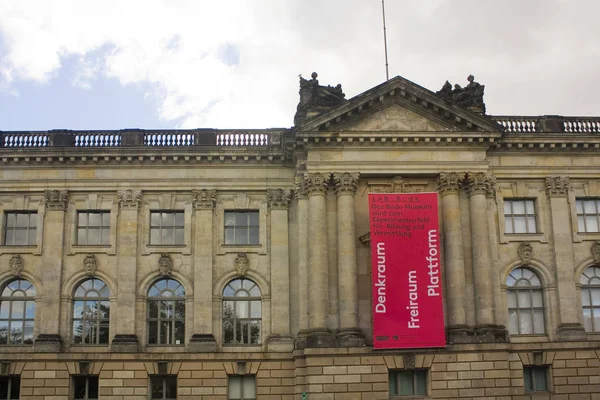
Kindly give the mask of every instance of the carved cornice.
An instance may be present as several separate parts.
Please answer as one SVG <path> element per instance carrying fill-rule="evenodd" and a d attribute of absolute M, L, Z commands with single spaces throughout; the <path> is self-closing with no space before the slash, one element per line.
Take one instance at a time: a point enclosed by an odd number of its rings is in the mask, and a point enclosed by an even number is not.
<path fill-rule="evenodd" d="M 359 173 L 351 173 L 346 172 L 342 173 L 334 173 L 333 176 L 334 189 L 337 195 L 348 194 L 354 196 L 356 192 L 359 179 L 360 175 Z"/>
<path fill-rule="evenodd" d="M 267 200 L 269 209 L 286 209 L 288 208 L 291 196 L 290 190 L 284 189 L 268 189 L 267 192 Z"/>
<path fill-rule="evenodd" d="M 467 173 L 466 186 L 469 197 L 478 194 L 483 194 L 489 197 L 493 197 L 495 193 L 496 185 L 496 178 L 493 174 L 489 173 L 480 172 L 478 173 Z"/>
<path fill-rule="evenodd" d="M 44 193 L 44 201 L 46 209 L 53 210 L 59 210 L 66 211 L 68 204 L 68 198 L 69 196 L 68 191 L 50 190 L 46 190 Z"/>
<path fill-rule="evenodd" d="M 546 177 L 546 192 L 549 197 L 564 197 L 568 195 L 568 191 L 572 188 L 571 187 L 570 181 L 568 177 L 562 177 L 558 176 L 554 177 Z"/>
<path fill-rule="evenodd" d="M 126 189 L 128 190 L 123 190 L 118 192 L 118 201 L 121 208 L 138 208 L 141 203 L 142 195 L 141 191 L 137 190 L 135 191 L 131 189 Z"/>
<path fill-rule="evenodd" d="M 199 190 L 192 190 L 193 202 L 193 207 L 196 209 L 214 209 L 216 202 L 217 190 L 212 190 L 203 189 Z"/>
<path fill-rule="evenodd" d="M 329 174 L 315 173 L 310 173 L 312 174 L 307 174 L 306 178 L 307 184 L 306 183 L 309 196 L 314 195 L 325 195 L 327 192 L 330 176 Z"/>
<path fill-rule="evenodd" d="M 464 173 L 454 173 L 456 172 L 449 173 L 445 173 L 443 172 L 439 174 L 437 181 L 437 191 L 443 196 L 451 194 L 458 195 L 460 188 L 462 182 L 463 182 L 465 175 Z"/>

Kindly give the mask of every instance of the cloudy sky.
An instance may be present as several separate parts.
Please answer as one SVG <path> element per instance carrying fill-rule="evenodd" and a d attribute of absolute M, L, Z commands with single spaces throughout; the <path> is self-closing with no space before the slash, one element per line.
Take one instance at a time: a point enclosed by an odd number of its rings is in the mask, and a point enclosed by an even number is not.
<path fill-rule="evenodd" d="M 348 99 L 385 80 L 381 0 L 73 0 L 0 0 L 0 130 L 163 128 L 262 128 L 291 126 L 298 98 L 298 73 L 306 77 L 317 70 L 321 84 L 342 85 Z M 465 86 L 467 74 L 474 74 L 478 82 L 485 85 L 485 99 L 488 115 L 600 115 L 600 3 L 596 0 L 386 0 L 386 9 L 390 76 L 400 75 L 434 91 L 440 89 L 445 80 Z"/>

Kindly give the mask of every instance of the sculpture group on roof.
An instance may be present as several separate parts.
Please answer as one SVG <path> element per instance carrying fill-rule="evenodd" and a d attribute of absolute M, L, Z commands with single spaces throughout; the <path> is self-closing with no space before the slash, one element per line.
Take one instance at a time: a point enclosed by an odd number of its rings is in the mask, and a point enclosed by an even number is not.
<path fill-rule="evenodd" d="M 475 81 L 473 75 L 469 75 L 467 79 L 470 83 L 463 88 L 459 84 L 455 84 L 453 88 L 449 81 L 446 81 L 441 90 L 435 93 L 439 96 L 446 100 L 451 101 L 457 105 L 469 108 L 473 111 L 485 114 L 485 106 L 483 99 L 485 85 L 482 85 Z"/>
<path fill-rule="evenodd" d="M 345 101 L 345 95 L 343 92 L 341 84 L 334 86 L 321 86 L 317 80 L 318 74 L 313 71 L 310 81 L 299 75 L 299 79 L 300 89 L 299 88 L 300 99 L 295 117 L 295 125 L 307 118 L 309 113 L 320 112 L 325 110 L 331 107 L 339 105 Z"/>

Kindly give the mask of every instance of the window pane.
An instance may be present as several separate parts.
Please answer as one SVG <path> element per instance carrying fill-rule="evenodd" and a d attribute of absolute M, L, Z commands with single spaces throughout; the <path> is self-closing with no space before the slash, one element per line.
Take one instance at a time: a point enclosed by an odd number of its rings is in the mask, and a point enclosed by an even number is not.
<path fill-rule="evenodd" d="M 586 224 L 587 232 L 598 232 L 598 220 L 596 215 L 592 215 L 594 216 L 586 216 Z"/>
<path fill-rule="evenodd" d="M 158 342 L 158 323 L 155 321 L 149 321 L 148 325 L 149 335 L 149 343 L 152 344 L 157 344 Z"/>
<path fill-rule="evenodd" d="M 535 217 L 527 217 L 527 232 L 530 233 L 535 233 L 537 232 L 536 227 Z"/>
<path fill-rule="evenodd" d="M 535 310 L 534 313 L 534 333 L 537 334 L 543 334 L 545 333 L 545 329 L 544 318 L 543 310 Z"/>
<path fill-rule="evenodd" d="M 416 377 L 416 389 L 415 394 L 426 395 L 427 393 L 427 375 L 426 371 L 422 371 L 416 370 L 415 372 L 414 370 Z"/>
<path fill-rule="evenodd" d="M 523 371 L 524 377 L 524 383 L 525 391 L 532 391 L 533 386 L 532 385 L 532 374 L 531 367 L 525 367 Z"/>
<path fill-rule="evenodd" d="M 255 398 L 256 396 L 255 384 L 255 380 L 254 376 L 244 376 L 242 382 L 243 380 L 243 389 L 244 399 L 246 399 Z"/>
<path fill-rule="evenodd" d="M 89 376 L 88 379 L 88 398 L 91 399 L 97 399 L 98 397 L 98 387 L 99 385 L 98 376 Z"/>
<path fill-rule="evenodd" d="M 257 212 L 251 212 L 249 217 L 251 226 L 258 226 L 259 224 L 259 213 Z"/>
<path fill-rule="evenodd" d="M 525 206 L 524 201 L 513 201 L 512 204 L 513 210 L 513 214 L 525 214 Z"/>
<path fill-rule="evenodd" d="M 513 217 L 514 225 L 514 233 L 526 233 L 526 218 L 524 217 L 515 217 L 517 216 Z"/>
<path fill-rule="evenodd" d="M 88 229 L 88 236 L 87 241 L 88 239 L 88 245 L 96 245 L 100 244 L 100 233 L 98 229 Z"/>
<path fill-rule="evenodd" d="M 27 230 L 25 229 L 19 229 L 14 232 L 14 241 L 15 245 L 27 245 Z"/>
<path fill-rule="evenodd" d="M 241 388 L 242 386 L 241 377 L 237 376 L 229 376 L 228 388 L 229 396 L 230 399 L 241 399 Z"/>
<path fill-rule="evenodd" d="M 225 230 L 225 244 L 234 244 L 235 242 L 234 237 L 234 233 L 235 231 L 233 227 L 226 227 Z"/>
<path fill-rule="evenodd" d="M 167 244 L 173 244 L 174 242 L 173 230 L 171 229 L 167 229 L 163 228 L 161 231 L 161 235 L 160 244 L 166 245 Z"/>
<path fill-rule="evenodd" d="M 14 231 L 12 230 L 8 230 L 8 228 L 5 232 L 5 242 L 4 240 L 5 245 L 14 245 Z"/>
<path fill-rule="evenodd" d="M 600 332 L 600 309 L 598 308 L 594 308 L 593 311 L 594 316 L 593 321 L 594 332 Z"/>
<path fill-rule="evenodd" d="M 239 318 L 248 318 L 248 307 L 249 303 L 244 301 L 240 301 L 236 302 L 236 316 Z"/>
<path fill-rule="evenodd" d="M 174 213 L 161 213 L 161 223 L 163 227 L 167 226 L 170 227 L 174 226 Z"/>
<path fill-rule="evenodd" d="M 250 229 L 249 245 L 250 244 L 259 244 L 259 229 L 257 228 L 258 227 Z"/>
<path fill-rule="evenodd" d="M 400 391 L 399 395 L 409 395 L 414 394 L 413 380 L 412 371 L 400 371 L 399 374 Z"/>
<path fill-rule="evenodd" d="M 243 228 L 238 227 L 235 231 L 235 244 L 247 244 L 248 242 L 248 230 Z"/>
<path fill-rule="evenodd" d="M 533 302 L 533 306 L 536 307 L 543 307 L 543 298 L 542 300 L 543 295 L 541 291 L 537 290 L 533 291 L 532 290 Z"/>
<path fill-rule="evenodd" d="M 110 244 L 109 233 L 110 233 L 109 229 L 102 229 L 101 240 L 101 244 L 106 245 Z"/>
<path fill-rule="evenodd" d="M 517 307 L 517 303 L 516 294 L 514 290 L 509 290 L 511 291 L 507 291 L 508 307 L 511 308 L 515 308 Z"/>
<path fill-rule="evenodd" d="M 73 377 L 73 381 L 74 395 L 75 399 L 85 399 L 86 393 L 86 377 L 80 376 L 75 376 Z"/>
<path fill-rule="evenodd" d="M 251 317 L 254 318 L 261 318 L 261 302 L 259 301 L 251 301 L 250 303 L 251 313 Z"/>
<path fill-rule="evenodd" d="M 154 399 L 162 399 L 163 397 L 163 378 L 160 376 L 151 376 L 150 381 L 151 379 L 151 397 Z"/>
<path fill-rule="evenodd" d="M 77 231 L 77 243 L 81 245 L 81 244 L 83 245 L 87 244 L 86 235 L 86 229 L 82 228 L 79 228 Z"/>
<path fill-rule="evenodd" d="M 593 332 L 592 317 L 591 309 L 587 308 L 584 308 L 583 311 L 584 328 L 586 332 Z"/>
<path fill-rule="evenodd" d="M 593 288 L 591 289 L 591 293 L 592 305 L 598 306 L 599 304 L 600 306 L 600 288 Z"/>
<path fill-rule="evenodd" d="M 184 237 L 184 229 L 182 228 L 177 228 L 175 231 L 175 244 L 181 245 L 185 244 Z"/>
<path fill-rule="evenodd" d="M 175 324 L 175 343 L 173 344 L 184 344 L 185 326 L 184 321 L 176 321 Z"/>
<path fill-rule="evenodd" d="M 109 227 L 110 225 L 110 212 L 105 212 L 101 214 L 102 216 L 102 225 L 106 227 Z"/>
<path fill-rule="evenodd" d="M 155 227 L 160 226 L 160 213 L 153 212 L 152 214 L 151 212 L 151 220 L 150 222 L 152 227 Z"/>
<path fill-rule="evenodd" d="M 101 219 L 101 214 L 97 213 L 90 213 L 89 216 L 88 222 L 88 226 L 94 227 L 98 227 L 101 226 L 101 222 L 102 218 Z"/>
<path fill-rule="evenodd" d="M 175 225 L 180 227 L 183 226 L 184 226 L 184 213 L 182 212 L 179 212 L 175 213 Z"/>
<path fill-rule="evenodd" d="M 227 227 L 231 227 L 235 225 L 235 213 L 231 212 L 226 212 L 225 215 L 225 226 Z"/>
<path fill-rule="evenodd" d="M 520 315 L 520 334 L 532 334 L 533 332 L 533 327 L 532 316 L 530 312 L 521 310 Z"/>
<path fill-rule="evenodd" d="M 15 216 L 17 217 L 16 222 L 16 227 L 28 227 L 29 225 L 30 218 L 30 214 L 26 213 L 19 213 Z"/>
<path fill-rule="evenodd" d="M 158 229 L 151 229 L 150 245 L 151 244 L 160 244 L 160 230 Z"/>
<path fill-rule="evenodd" d="M 526 290 L 519 290 L 517 293 L 519 308 L 530 307 L 531 307 L 530 291 Z"/>
<path fill-rule="evenodd" d="M 172 344 L 171 337 L 172 339 L 172 326 L 170 321 L 163 321 L 159 323 L 160 328 L 160 332 L 159 343 L 164 344 Z"/>
<path fill-rule="evenodd" d="M 29 226 L 30 228 L 34 228 L 37 227 L 37 213 L 29 213 Z"/>
<path fill-rule="evenodd" d="M 12 301 L 12 318 L 15 319 L 19 319 L 23 318 L 24 314 L 24 307 L 25 305 L 23 301 Z"/>
<path fill-rule="evenodd" d="M 597 211 L 596 212 L 595 201 L 593 200 L 586 200 L 583 205 L 584 213 L 587 214 L 595 214 Z"/>
<path fill-rule="evenodd" d="M 579 214 L 583 213 L 583 200 L 576 200 L 576 212 Z"/>
<path fill-rule="evenodd" d="M 546 369 L 542 367 L 536 367 L 533 371 L 534 374 L 535 390 L 542 391 L 543 391 L 547 390 L 546 379 Z"/>
<path fill-rule="evenodd" d="M 14 213 L 7 213 L 6 216 L 6 227 L 14 227 L 16 222 L 16 214 Z"/>
<path fill-rule="evenodd" d="M 586 230 L 584 223 L 584 217 L 582 216 L 578 216 L 578 231 L 581 232 L 585 232 Z"/>
<path fill-rule="evenodd" d="M 10 303 L 7 301 L 2 301 L 4 302 L 0 302 L 0 318 L 3 319 L 7 319 L 9 316 L 9 307 Z"/>
<path fill-rule="evenodd" d="M 260 343 L 260 336 L 261 322 L 259 321 L 251 321 L 250 324 L 250 343 L 256 344 Z"/>
<path fill-rule="evenodd" d="M 511 209 L 511 201 L 509 200 L 505 200 L 504 203 L 504 213 L 505 215 L 509 215 L 512 214 Z"/>
<path fill-rule="evenodd" d="M 535 213 L 534 205 L 534 201 L 530 200 L 526 201 L 526 210 L 527 214 L 532 215 L 536 214 Z"/>
<path fill-rule="evenodd" d="M 248 217 L 247 213 L 240 212 L 236 212 L 235 217 L 235 224 L 237 227 L 248 226 Z"/>
<path fill-rule="evenodd" d="M 0 344 L 4 345 L 7 344 L 8 336 L 8 321 L 0 321 Z"/>
<path fill-rule="evenodd" d="M 169 399 L 175 399 L 177 396 L 177 378 L 174 376 L 169 376 L 165 378 L 166 380 L 166 398 Z"/>

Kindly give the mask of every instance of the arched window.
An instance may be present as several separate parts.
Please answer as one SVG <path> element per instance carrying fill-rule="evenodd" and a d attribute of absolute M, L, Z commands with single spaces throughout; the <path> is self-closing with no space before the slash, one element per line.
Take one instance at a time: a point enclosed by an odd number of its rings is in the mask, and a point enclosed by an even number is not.
<path fill-rule="evenodd" d="M 0 345 L 21 345 L 33 343 L 33 332 L 35 308 L 35 288 L 29 281 L 22 279 L 17 279 L 8 283 L 3 289 L 0 295 Z"/>
<path fill-rule="evenodd" d="M 79 285 L 75 291 L 73 299 L 73 342 L 76 344 L 108 344 L 109 336 L 110 303 L 109 299 L 110 293 L 108 286 L 102 280 L 93 278 L 85 280 Z"/>
<path fill-rule="evenodd" d="M 583 273 L 580 279 L 582 294 L 583 317 L 584 321 L 584 327 L 586 332 L 595 333 L 600 333 L 600 266 L 593 266 L 587 268 Z"/>
<path fill-rule="evenodd" d="M 543 297 L 542 287 L 540 279 L 534 271 L 525 267 L 520 267 L 513 270 L 509 275 L 506 280 L 508 299 L 509 323 L 509 334 L 520 335 L 545 334 L 545 323 Z"/>
<path fill-rule="evenodd" d="M 252 281 L 244 278 L 231 281 L 225 288 L 223 292 L 223 328 L 224 344 L 239 344 L 244 345 L 255 344 L 259 344 L 261 340 L 261 292 L 258 286 Z"/>
<path fill-rule="evenodd" d="M 148 344 L 176 345 L 184 344 L 185 326 L 185 291 L 182 285 L 177 281 L 169 278 L 159 280 L 153 284 L 148 293 Z"/>

